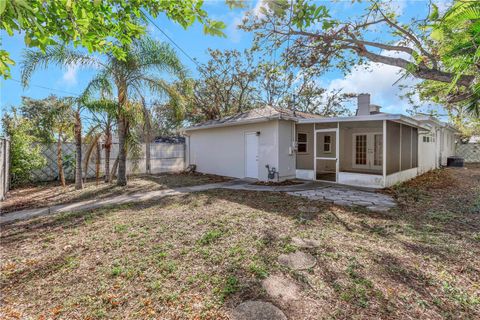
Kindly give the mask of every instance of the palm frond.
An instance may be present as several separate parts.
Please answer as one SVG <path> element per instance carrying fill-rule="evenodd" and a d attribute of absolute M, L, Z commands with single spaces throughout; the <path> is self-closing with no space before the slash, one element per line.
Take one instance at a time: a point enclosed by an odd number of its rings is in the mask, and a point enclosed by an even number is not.
<path fill-rule="evenodd" d="M 96 66 L 102 63 L 98 60 L 90 55 L 84 54 L 78 51 L 70 49 L 64 46 L 57 45 L 49 47 L 43 52 L 36 50 L 24 50 L 23 57 L 21 64 L 21 80 L 24 87 L 28 87 L 29 81 L 34 72 L 39 68 L 46 68 L 51 64 L 59 66 L 79 65 L 84 67 L 91 66 Z"/>
<path fill-rule="evenodd" d="M 113 87 L 112 82 L 110 76 L 110 70 L 107 68 L 98 73 L 88 84 L 84 90 L 81 95 L 81 101 L 88 101 L 93 97 L 98 94 L 101 96 L 113 96 Z"/>
<path fill-rule="evenodd" d="M 157 41 L 149 37 L 144 37 L 134 42 L 133 52 L 134 51 L 136 56 L 141 57 L 140 69 L 147 71 L 169 72 L 180 78 L 185 78 L 187 75 L 187 70 L 183 65 L 174 49 L 167 43 Z"/>

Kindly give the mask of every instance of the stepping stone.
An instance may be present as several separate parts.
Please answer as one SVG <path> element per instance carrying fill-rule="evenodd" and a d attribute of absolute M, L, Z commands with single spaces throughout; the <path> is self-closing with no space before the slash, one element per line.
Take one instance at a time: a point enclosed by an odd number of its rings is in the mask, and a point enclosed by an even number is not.
<path fill-rule="evenodd" d="M 335 200 L 334 203 L 335 205 L 344 206 L 351 206 L 354 204 L 350 201 L 342 200 Z"/>
<path fill-rule="evenodd" d="M 281 275 L 271 275 L 266 279 L 262 281 L 262 286 L 269 296 L 274 299 L 278 299 L 284 301 L 282 302 L 287 302 L 300 299 L 300 288 L 296 283 L 289 279 Z"/>
<path fill-rule="evenodd" d="M 293 237 L 292 239 L 292 243 L 296 246 L 300 248 L 315 248 L 320 246 L 320 241 L 312 239 L 304 239 L 297 237 Z"/>
<path fill-rule="evenodd" d="M 283 312 L 272 304 L 268 302 L 258 301 L 246 301 L 237 306 L 233 311 L 231 315 L 233 320 L 287 320 L 287 318 Z"/>
<path fill-rule="evenodd" d="M 316 213 L 320 211 L 317 207 L 309 206 L 299 206 L 298 209 L 299 211 L 307 213 Z"/>
<path fill-rule="evenodd" d="M 368 206 L 367 209 L 373 212 L 381 213 L 385 213 L 389 211 L 390 209 L 390 208 L 382 206 Z"/>
<path fill-rule="evenodd" d="M 290 268 L 294 270 L 303 270 L 311 268 L 315 266 L 316 262 L 315 257 L 307 253 L 300 251 L 295 251 L 297 252 L 287 254 L 283 254 L 278 257 L 278 262 L 282 265 Z"/>

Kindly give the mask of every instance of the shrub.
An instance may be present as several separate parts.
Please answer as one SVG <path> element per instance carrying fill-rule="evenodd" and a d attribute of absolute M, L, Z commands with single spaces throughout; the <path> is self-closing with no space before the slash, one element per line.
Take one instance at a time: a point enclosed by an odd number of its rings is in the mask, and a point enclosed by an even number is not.
<path fill-rule="evenodd" d="M 7 119 L 4 119 L 4 127 L 7 134 L 10 138 L 11 143 L 10 147 L 11 169 L 10 168 L 12 186 L 16 186 L 26 182 L 30 179 L 30 175 L 33 170 L 39 169 L 46 165 L 46 160 L 41 153 L 40 146 L 34 144 L 36 141 L 35 137 L 30 134 L 32 131 L 32 123 L 25 118 L 19 117 L 15 114 Z"/>

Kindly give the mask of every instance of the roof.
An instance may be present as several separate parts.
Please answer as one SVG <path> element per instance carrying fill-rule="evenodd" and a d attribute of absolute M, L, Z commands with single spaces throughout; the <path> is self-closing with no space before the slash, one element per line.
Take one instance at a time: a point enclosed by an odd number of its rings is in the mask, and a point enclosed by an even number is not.
<path fill-rule="evenodd" d="M 427 120 L 422 118 L 417 119 L 400 114 L 392 114 L 379 112 L 371 115 L 354 116 L 332 117 L 324 117 L 319 115 L 307 113 L 281 108 L 277 108 L 270 106 L 257 108 L 216 120 L 209 120 L 189 127 L 184 129 L 186 131 L 203 129 L 253 123 L 262 122 L 277 119 L 292 120 L 301 123 L 318 123 L 341 122 L 373 121 L 386 120 L 393 121 L 426 130 L 430 130 L 431 126 Z M 440 122 L 445 126 L 446 123 Z"/>
<path fill-rule="evenodd" d="M 379 113 L 375 114 L 356 116 L 338 117 L 334 117 L 318 119 L 304 119 L 297 121 L 300 123 L 318 123 L 341 122 L 347 122 L 370 121 L 376 121 L 387 120 L 396 122 L 420 128 L 421 129 L 429 129 L 429 127 L 418 121 L 410 117 L 400 114 Z"/>
<path fill-rule="evenodd" d="M 300 119 L 317 119 L 322 117 L 318 115 L 307 113 L 281 108 L 277 108 L 270 106 L 261 107 L 253 109 L 230 116 L 215 120 L 206 121 L 189 127 L 184 129 L 185 131 L 203 129 L 226 126 L 245 124 L 267 121 L 277 119 L 292 120 L 296 121 Z"/>
<path fill-rule="evenodd" d="M 455 127 L 448 123 L 441 121 L 438 119 L 432 116 L 425 114 L 418 114 L 412 117 L 414 118 L 414 119 L 423 123 L 428 123 L 438 127 L 442 127 L 448 129 L 457 133 L 459 133 L 459 132 Z"/>

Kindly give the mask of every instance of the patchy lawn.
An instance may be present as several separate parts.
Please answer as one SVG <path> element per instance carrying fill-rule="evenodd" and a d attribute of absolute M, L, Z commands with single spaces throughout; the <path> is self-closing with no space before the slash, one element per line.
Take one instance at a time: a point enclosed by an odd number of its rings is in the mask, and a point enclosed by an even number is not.
<path fill-rule="evenodd" d="M 91 199 L 100 199 L 107 198 L 113 195 L 126 194 L 130 194 L 145 191 L 151 191 L 171 188 L 191 186 L 210 183 L 228 181 L 228 178 L 219 176 L 196 173 L 170 173 L 168 174 L 130 176 L 126 187 L 119 187 L 114 184 L 104 183 L 102 179 L 97 186 L 95 181 L 90 180 L 84 185 L 84 189 L 80 190 L 75 190 L 73 182 L 69 183 L 65 188 L 61 187 L 58 182 L 49 182 L 34 186 L 28 186 L 14 189 L 9 192 L 7 199 L 3 202 L 0 210 L 0 214 L 18 210 L 49 206 L 62 203 L 66 203 Z"/>
<path fill-rule="evenodd" d="M 279 193 L 218 190 L 166 198 L 158 201 L 89 212 L 52 216 L 3 226 L 1 236 L 1 285 L 0 318 L 117 319 L 226 319 L 229 309 L 250 298 L 270 301 L 280 307 L 290 319 L 400 319 L 478 319 L 480 315 L 480 168 L 466 170 L 443 170 L 434 172 L 391 190 L 401 203 L 401 207 L 388 214 L 380 214 L 329 205 Z M 291 271 L 277 264 L 279 254 L 295 251 L 291 238 L 297 236 L 319 240 L 321 244 L 319 248 L 307 250 L 317 258 L 316 266 L 306 271 Z M 261 282 L 266 276 L 285 274 L 300 285 L 302 299 L 290 304 L 280 304 L 262 289 Z M 320 212 L 306 216 L 299 213 L 298 206 L 317 206 Z"/>

